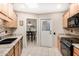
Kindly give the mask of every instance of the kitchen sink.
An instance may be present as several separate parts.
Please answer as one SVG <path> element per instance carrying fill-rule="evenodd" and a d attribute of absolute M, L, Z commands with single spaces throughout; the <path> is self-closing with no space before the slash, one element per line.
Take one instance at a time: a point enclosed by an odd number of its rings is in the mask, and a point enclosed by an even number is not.
<path fill-rule="evenodd" d="M 0 40 L 0 44 L 9 44 L 16 40 L 18 38 L 9 38 L 5 39 L 1 41 Z"/>

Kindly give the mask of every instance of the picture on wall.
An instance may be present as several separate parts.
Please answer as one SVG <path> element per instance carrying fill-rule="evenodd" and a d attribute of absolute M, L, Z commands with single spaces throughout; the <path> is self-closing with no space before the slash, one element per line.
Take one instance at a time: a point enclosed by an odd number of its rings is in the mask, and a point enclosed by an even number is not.
<path fill-rule="evenodd" d="M 20 20 L 19 23 L 20 26 L 23 26 L 23 20 Z"/>

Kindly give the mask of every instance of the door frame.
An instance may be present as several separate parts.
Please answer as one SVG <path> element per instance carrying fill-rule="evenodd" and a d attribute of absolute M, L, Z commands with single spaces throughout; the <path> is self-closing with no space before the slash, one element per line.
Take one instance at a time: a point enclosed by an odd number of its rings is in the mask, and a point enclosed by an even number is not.
<path fill-rule="evenodd" d="M 37 23 L 37 19 L 35 18 L 27 18 L 26 21 L 26 32 L 27 30 L 27 20 L 31 19 L 36 20 L 36 45 L 37 43 L 37 31 L 38 33 L 37 27 L 38 29 Z M 26 36 L 26 42 L 27 40 L 27 34 Z"/>

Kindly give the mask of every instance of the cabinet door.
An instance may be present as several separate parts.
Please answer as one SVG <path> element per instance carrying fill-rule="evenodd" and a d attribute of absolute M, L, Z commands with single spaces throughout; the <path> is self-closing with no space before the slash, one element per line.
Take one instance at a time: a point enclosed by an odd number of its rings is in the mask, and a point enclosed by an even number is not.
<path fill-rule="evenodd" d="M 14 11 L 13 6 L 12 4 L 8 4 L 9 9 L 8 7 L 9 12 L 8 16 L 13 20 L 16 20 L 16 15 Z"/>
<path fill-rule="evenodd" d="M 8 12 L 9 12 L 8 8 L 8 4 L 7 3 L 5 4 L 1 3 L 3 4 L 0 4 L 0 18 L 6 21 L 11 21 L 11 20 L 8 16 Z"/>
<path fill-rule="evenodd" d="M 14 56 L 15 52 L 14 54 L 14 47 L 5 55 L 8 56 Z"/>
<path fill-rule="evenodd" d="M 17 42 L 17 44 L 15 46 L 15 56 L 18 56 L 19 54 L 19 42 Z"/>
<path fill-rule="evenodd" d="M 11 19 L 14 20 L 16 20 L 16 15 L 13 9 L 13 5 L 9 3 L 5 3 L 7 4 L 0 4 L 1 9 L 0 7 L 1 12 Z"/>
<path fill-rule="evenodd" d="M 7 16 L 8 16 L 8 12 L 9 12 L 8 8 L 8 4 L 6 3 L 1 5 L 3 6 L 0 8 L 2 8 L 1 12 Z"/>
<path fill-rule="evenodd" d="M 74 47 L 74 49 L 73 54 L 79 56 L 79 48 Z"/>
<path fill-rule="evenodd" d="M 57 47 L 59 50 L 59 52 L 61 47 L 60 40 L 61 40 L 58 34 L 57 43 Z"/>
<path fill-rule="evenodd" d="M 73 56 L 77 56 L 76 52 L 75 54 L 74 52 Z"/>
<path fill-rule="evenodd" d="M 13 21 L 6 22 L 4 23 L 6 28 L 17 28 L 17 21 L 15 20 L 11 20 Z"/>
<path fill-rule="evenodd" d="M 66 12 L 63 17 L 63 27 L 66 28 L 68 27 L 68 19 L 70 16 L 69 17 L 69 12 Z"/>
<path fill-rule="evenodd" d="M 15 49 L 15 56 L 19 56 L 19 47 L 18 47 L 16 48 Z"/>
<path fill-rule="evenodd" d="M 20 56 L 22 51 L 21 44 L 21 39 L 19 42 L 19 54 Z"/>
<path fill-rule="evenodd" d="M 5 20 L 3 21 L 10 22 L 12 20 L 10 19 L 4 15 L 5 14 L 0 13 L 0 19 Z"/>
<path fill-rule="evenodd" d="M 8 7 L 9 13 L 8 11 L 8 16 L 13 20 L 14 15 L 13 14 L 13 6 L 10 4 L 8 4 L 9 9 Z"/>
<path fill-rule="evenodd" d="M 21 55 L 23 47 L 22 41 L 22 37 L 19 42 L 19 55 Z"/>
<path fill-rule="evenodd" d="M 70 5 L 70 11 L 69 9 L 70 15 L 70 17 L 78 13 L 78 4 L 76 3 Z"/>

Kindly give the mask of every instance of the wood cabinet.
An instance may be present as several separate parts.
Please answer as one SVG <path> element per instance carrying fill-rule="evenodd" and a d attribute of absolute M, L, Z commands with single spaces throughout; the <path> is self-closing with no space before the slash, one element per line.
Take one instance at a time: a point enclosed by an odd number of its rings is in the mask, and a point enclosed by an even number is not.
<path fill-rule="evenodd" d="M 0 19 L 4 20 L 5 21 L 4 24 L 5 22 L 5 27 L 10 28 L 17 28 L 17 23 L 16 18 L 17 20 L 16 15 L 16 14 L 13 9 L 13 5 L 9 3 L 4 3 L 6 4 L 1 3 L 3 4 L 0 4 Z"/>
<path fill-rule="evenodd" d="M 22 41 L 22 37 L 21 40 L 19 42 L 19 55 L 21 55 L 23 47 Z"/>
<path fill-rule="evenodd" d="M 17 42 L 15 46 L 15 56 L 18 56 L 19 54 L 19 42 Z"/>
<path fill-rule="evenodd" d="M 68 27 L 68 23 L 69 13 L 68 10 L 63 16 L 63 27 L 66 28 Z"/>
<path fill-rule="evenodd" d="M 79 56 L 79 48 L 74 47 L 73 54 L 73 56 Z"/>
<path fill-rule="evenodd" d="M 17 28 L 17 20 L 13 20 L 8 22 L 4 21 L 4 26 L 7 28 Z"/>
<path fill-rule="evenodd" d="M 70 14 L 70 18 L 71 17 L 76 14 L 79 13 L 79 7 L 78 9 L 79 5 L 76 3 L 70 5 L 70 11 L 69 9 Z"/>
<path fill-rule="evenodd" d="M 8 4 L 6 3 L 1 5 L 2 7 L 1 12 L 7 16 L 8 16 L 9 11 L 8 8 Z"/>
<path fill-rule="evenodd" d="M 16 20 L 16 15 L 13 9 L 13 8 L 12 4 L 8 4 L 8 15 L 12 20 Z"/>
<path fill-rule="evenodd" d="M 8 17 L 13 20 L 16 20 L 16 15 L 13 9 L 13 8 L 12 4 L 8 3 L 4 4 L 0 4 L 1 9 L 0 7 L 1 12 L 0 10 L 0 12 L 4 14 Z"/>
<path fill-rule="evenodd" d="M 8 22 L 12 20 L 10 19 L 6 16 L 4 14 L 0 13 L 0 19 L 3 19 L 1 20 Z"/>
<path fill-rule="evenodd" d="M 15 55 L 14 48 L 14 47 L 5 55 L 8 56 L 14 56 Z"/>
<path fill-rule="evenodd" d="M 14 46 L 6 55 L 7 56 L 20 56 L 22 52 L 23 47 L 22 40 L 24 38 L 21 38 Z"/>
<path fill-rule="evenodd" d="M 68 18 L 71 17 L 76 14 L 79 13 L 79 4 L 77 3 L 73 3 L 72 5 L 71 3 L 69 10 L 66 12 L 65 13 L 63 17 L 63 28 L 68 28 Z"/>

